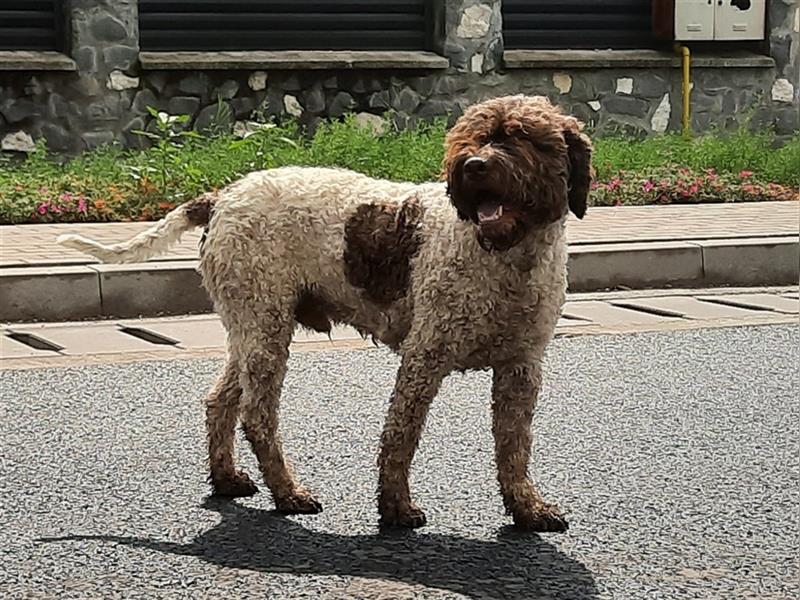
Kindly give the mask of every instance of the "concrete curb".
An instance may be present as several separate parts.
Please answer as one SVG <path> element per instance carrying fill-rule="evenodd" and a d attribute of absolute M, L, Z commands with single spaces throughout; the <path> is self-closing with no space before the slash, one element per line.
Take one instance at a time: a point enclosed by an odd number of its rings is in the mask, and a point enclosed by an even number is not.
<path fill-rule="evenodd" d="M 99 265 L 15 268 L 0 269 L 0 321 L 56 321 L 106 317 L 123 318 L 208 312 L 213 308 L 201 284 L 196 261 L 183 260 L 127 265 Z M 591 244 L 571 246 L 569 261 L 569 291 L 586 292 L 623 287 L 633 289 L 683 287 L 796 285 L 800 279 L 800 243 L 797 236 L 701 241 Z"/>

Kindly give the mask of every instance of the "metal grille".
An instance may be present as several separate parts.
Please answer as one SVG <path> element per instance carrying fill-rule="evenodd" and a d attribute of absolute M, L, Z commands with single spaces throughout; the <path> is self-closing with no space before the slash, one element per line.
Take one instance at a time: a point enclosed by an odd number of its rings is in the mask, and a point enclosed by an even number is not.
<path fill-rule="evenodd" d="M 60 50 L 60 0 L 0 0 L 0 50 Z"/>
<path fill-rule="evenodd" d="M 602 49 L 647 48 L 656 45 L 651 22 L 652 0 L 504 0 L 502 6 L 505 47 L 509 49 L 561 49 L 565 48 Z"/>
<path fill-rule="evenodd" d="M 140 48 L 150 51 L 294 50 L 423 50 L 428 44 L 429 0 L 139 0 Z"/>

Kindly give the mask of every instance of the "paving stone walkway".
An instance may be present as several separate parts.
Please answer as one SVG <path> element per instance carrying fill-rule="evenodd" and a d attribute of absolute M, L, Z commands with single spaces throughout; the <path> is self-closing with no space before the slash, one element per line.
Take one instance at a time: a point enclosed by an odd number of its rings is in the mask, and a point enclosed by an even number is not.
<path fill-rule="evenodd" d="M 725 239 L 794 236 L 800 232 L 800 202 L 781 202 L 744 203 L 668 206 L 624 207 L 599 207 L 590 209 L 584 220 L 580 221 L 571 216 L 568 229 L 570 243 L 575 245 L 685 240 Z M 129 223 L 54 224 L 32 225 L 0 226 L 0 267 L 14 267 L 95 263 L 95 261 L 76 251 L 59 246 L 54 242 L 57 236 L 67 232 L 79 233 L 106 242 L 118 242 L 131 237 L 149 226 L 146 222 Z M 184 236 L 181 243 L 158 260 L 179 260 L 196 258 L 200 232 L 196 230 Z"/>

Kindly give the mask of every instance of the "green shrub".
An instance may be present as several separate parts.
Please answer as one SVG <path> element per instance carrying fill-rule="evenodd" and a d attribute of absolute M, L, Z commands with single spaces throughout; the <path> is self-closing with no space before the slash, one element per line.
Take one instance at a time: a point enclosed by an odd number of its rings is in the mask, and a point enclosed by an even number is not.
<path fill-rule="evenodd" d="M 147 220 L 159 217 L 179 203 L 202 192 L 218 188 L 254 170 L 291 165 L 344 167 L 375 177 L 421 182 L 439 179 L 446 125 L 444 119 L 399 132 L 387 117 L 381 134 L 358 124 L 353 116 L 320 124 L 312 138 L 303 135 L 296 123 L 263 123 L 243 139 L 223 132 L 202 136 L 183 130 L 188 119 L 154 112 L 155 130 L 139 133 L 154 142 L 147 150 L 124 150 L 114 146 L 93 150 L 62 164 L 51 159 L 42 143 L 20 163 L 0 156 L 0 223 L 79 221 Z M 779 149 L 774 149 L 774 137 L 766 133 L 752 133 L 743 129 L 727 135 L 711 134 L 689 139 L 673 133 L 637 141 L 616 137 L 595 139 L 594 163 L 598 175 L 591 199 L 592 204 L 642 204 L 672 202 L 729 201 L 797 198 L 800 184 L 800 132 Z M 695 189 L 693 182 L 707 179 L 711 171 L 717 179 Z"/>

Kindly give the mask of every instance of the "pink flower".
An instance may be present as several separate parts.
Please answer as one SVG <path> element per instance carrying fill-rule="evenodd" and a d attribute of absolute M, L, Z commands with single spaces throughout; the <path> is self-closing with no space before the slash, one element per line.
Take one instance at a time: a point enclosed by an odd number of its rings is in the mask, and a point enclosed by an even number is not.
<path fill-rule="evenodd" d="M 48 211 L 48 205 L 46 202 L 42 202 L 44 203 L 41 203 L 37 206 L 36 211 L 39 215 L 45 215 Z"/>
<path fill-rule="evenodd" d="M 78 200 L 77 206 L 78 212 L 85 214 L 87 214 L 88 210 L 87 202 L 85 198 L 81 196 Z"/>
<path fill-rule="evenodd" d="M 692 194 L 697 194 L 699 191 L 699 187 L 696 183 L 692 185 L 691 185 L 689 189 L 689 192 Z"/>
<path fill-rule="evenodd" d="M 743 170 L 739 173 L 739 177 L 743 178 L 743 179 L 751 177 L 753 175 L 753 171 Z"/>
<path fill-rule="evenodd" d="M 643 188 L 644 192 L 649 192 L 651 191 L 655 188 L 655 184 L 650 180 L 648 180 L 644 183 Z"/>
<path fill-rule="evenodd" d="M 615 178 L 606 184 L 606 188 L 608 191 L 612 191 L 619 188 L 621 184 L 621 182 L 620 178 Z"/>

